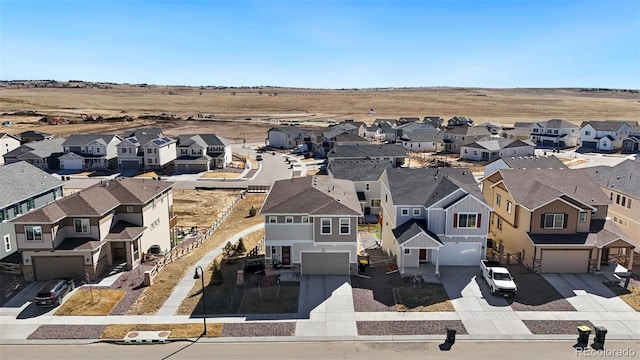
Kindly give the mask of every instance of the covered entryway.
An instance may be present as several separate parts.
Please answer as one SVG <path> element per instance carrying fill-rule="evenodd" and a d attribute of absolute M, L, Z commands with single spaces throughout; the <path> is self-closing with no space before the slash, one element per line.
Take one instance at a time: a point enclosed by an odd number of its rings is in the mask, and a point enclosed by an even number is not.
<path fill-rule="evenodd" d="M 84 256 L 50 256 L 36 257 L 32 257 L 35 276 L 35 280 L 49 280 L 58 278 L 71 277 L 77 279 L 84 279 Z"/>
<path fill-rule="evenodd" d="M 480 243 L 444 243 L 444 246 L 440 248 L 439 253 L 440 260 L 439 258 L 440 265 L 451 266 L 479 266 L 480 262 L 482 258 L 481 245 Z"/>
<path fill-rule="evenodd" d="M 339 253 L 322 253 L 302 252 L 301 273 L 303 275 L 347 275 L 350 273 L 349 260 L 349 252 Z"/>
<path fill-rule="evenodd" d="M 590 250 L 542 250 L 541 255 L 541 264 L 540 273 L 588 273 L 589 268 Z"/>

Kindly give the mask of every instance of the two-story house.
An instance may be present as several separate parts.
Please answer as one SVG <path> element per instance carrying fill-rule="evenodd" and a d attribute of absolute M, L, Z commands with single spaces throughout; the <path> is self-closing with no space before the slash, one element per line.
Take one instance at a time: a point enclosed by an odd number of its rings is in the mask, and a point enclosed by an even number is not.
<path fill-rule="evenodd" d="M 200 172 L 224 168 L 232 162 L 232 154 L 230 141 L 220 136 L 213 134 L 192 134 L 190 135 L 180 135 L 176 149 L 177 155 L 175 162 L 175 170 L 179 172 Z"/>
<path fill-rule="evenodd" d="M 54 139 L 30 142 L 22 145 L 4 155 L 4 159 L 6 164 L 22 161 L 26 161 L 32 165 L 43 170 L 55 170 L 59 169 L 59 158 L 63 153 L 63 147 L 62 145 L 65 140 L 61 138 L 54 138 Z"/>
<path fill-rule="evenodd" d="M 481 140 L 461 147 L 460 158 L 475 161 L 491 161 L 502 157 L 527 156 L 534 155 L 535 149 L 535 145 L 528 141 L 516 140 L 512 140 L 500 137 L 498 138 L 491 137 L 481 139 Z"/>
<path fill-rule="evenodd" d="M 280 126 L 269 129 L 267 133 L 267 145 L 274 148 L 287 149 L 291 149 L 305 143 L 305 139 L 308 135 L 309 130 L 294 126 Z"/>
<path fill-rule="evenodd" d="M 580 135 L 579 144 L 581 148 L 588 149 L 592 149 L 604 151 L 612 151 L 620 149 L 623 141 L 629 136 L 629 131 L 633 126 L 637 126 L 637 122 L 633 121 L 624 121 L 605 120 L 601 121 L 586 121 L 581 124 L 580 129 Z"/>
<path fill-rule="evenodd" d="M 383 173 L 381 181 L 381 245 L 385 252 L 396 257 L 400 271 L 410 274 L 418 269 L 421 263 L 431 263 L 435 268 L 436 275 L 439 275 L 439 265 L 464 266 L 477 266 L 484 257 L 487 240 L 488 218 L 491 208 L 484 202 L 478 184 L 469 170 L 460 168 L 395 168 L 388 169 Z"/>
<path fill-rule="evenodd" d="M 20 263 L 20 258 L 5 259 L 17 251 L 16 237 L 13 224 L 9 221 L 23 214 L 52 202 L 63 196 L 63 182 L 51 175 L 21 160 L 21 162 L 0 166 L 0 213 L 0 238 L 3 242 L 0 246 L 0 262 L 11 262 Z"/>
<path fill-rule="evenodd" d="M 19 137 L 6 133 L 0 132 L 0 165 L 5 164 L 4 155 L 16 149 L 21 145 Z"/>
<path fill-rule="evenodd" d="M 89 171 L 101 169 L 112 169 L 117 167 L 117 146 L 122 140 L 121 136 L 108 134 L 78 134 L 69 136 L 62 144 L 64 154 L 59 157 L 60 165 L 60 170 L 80 170 Z"/>
<path fill-rule="evenodd" d="M 133 131 L 124 132 L 124 140 L 116 145 L 118 156 L 118 165 L 120 169 L 143 169 L 147 170 L 158 169 L 163 169 L 171 165 L 176 158 L 176 140 L 163 135 L 161 129 L 155 128 L 140 128 Z"/>
<path fill-rule="evenodd" d="M 614 222 L 607 217 L 608 207 L 612 202 L 584 170 L 554 169 L 504 169 L 493 173 L 483 180 L 483 194 L 485 199 L 494 209 L 490 221 L 489 236 L 494 240 L 495 250 L 501 254 L 519 254 L 524 264 L 535 271 L 545 273 L 586 273 L 600 270 L 601 264 L 608 264 L 610 254 L 621 252 L 631 254 L 627 264 L 631 268 L 634 244 Z"/>
<path fill-rule="evenodd" d="M 330 163 L 328 167 L 328 174 L 334 178 L 352 181 L 355 187 L 357 196 L 364 214 L 364 221 L 368 223 L 377 223 L 380 209 L 380 203 L 381 185 L 380 181 L 382 173 L 387 169 L 392 168 L 392 164 L 386 161 L 374 160 L 335 160 Z"/>
<path fill-rule="evenodd" d="M 129 270 L 140 264 L 144 253 L 157 244 L 163 252 L 171 248 L 170 235 L 171 227 L 174 223 L 172 192 L 173 183 L 157 180 L 118 178 L 113 180 L 106 180 L 27 213 L 11 221 L 15 227 L 18 249 L 22 252 L 23 270 L 26 281 L 51 279 L 61 277 L 72 277 L 77 279 L 94 278 L 101 275 L 109 266 L 125 264 Z"/>
<path fill-rule="evenodd" d="M 448 127 L 443 133 L 444 150 L 447 152 L 460 153 L 461 147 L 480 140 L 490 135 L 490 133 L 486 127 L 452 126 L 454 127 Z"/>
<path fill-rule="evenodd" d="M 640 126 L 634 126 L 629 129 L 627 138 L 623 140 L 622 145 L 622 152 L 629 153 L 640 153 Z M 636 160 L 640 160 L 640 156 L 636 156 Z"/>
<path fill-rule="evenodd" d="M 640 162 L 631 160 L 626 160 L 612 167 L 606 166 L 589 167 L 584 169 L 595 181 L 610 199 L 611 203 L 608 207 L 608 217 L 621 228 L 634 243 L 636 246 L 636 251 L 640 250 Z"/>
<path fill-rule="evenodd" d="M 580 135 L 580 127 L 567 121 L 559 119 L 552 119 L 544 122 L 537 122 L 531 125 L 530 139 L 535 145 L 546 147 L 561 148 L 563 149 L 577 146 Z"/>
<path fill-rule="evenodd" d="M 336 179 L 326 176 L 311 176 L 300 178 L 275 181 L 259 213 L 265 217 L 265 251 L 267 264 L 278 261 L 285 267 L 289 267 L 303 275 L 347 275 L 356 269 L 357 259 L 357 241 L 358 219 L 363 216 L 353 183 L 349 181 Z"/>

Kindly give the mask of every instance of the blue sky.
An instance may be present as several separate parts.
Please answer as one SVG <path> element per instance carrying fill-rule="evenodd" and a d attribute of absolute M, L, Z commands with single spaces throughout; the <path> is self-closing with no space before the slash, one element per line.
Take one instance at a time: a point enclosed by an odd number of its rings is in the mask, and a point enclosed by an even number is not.
<path fill-rule="evenodd" d="M 453 0 L 380 0 L 376 1 L 354 0 L 210 0 L 109 0 L 0 0 L 0 80 L 33 79 L 77 80 L 185 85 L 244 86 L 261 85 L 326 88 L 442 86 L 505 87 L 577 87 L 640 88 L 640 0 L 513 0 L 509 1 Z"/>

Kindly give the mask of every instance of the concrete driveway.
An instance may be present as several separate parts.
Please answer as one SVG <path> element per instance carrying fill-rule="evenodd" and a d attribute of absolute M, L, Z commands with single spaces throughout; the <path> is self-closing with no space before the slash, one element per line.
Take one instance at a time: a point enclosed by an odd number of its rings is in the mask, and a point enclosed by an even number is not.
<path fill-rule="evenodd" d="M 635 311 L 615 295 L 603 284 L 601 279 L 595 275 L 589 274 L 543 274 L 543 277 L 578 311 L 591 312 L 618 312 Z"/>
<path fill-rule="evenodd" d="M 349 275 L 308 275 L 301 276 L 299 297 L 298 320 L 296 328 L 296 336 L 353 336 L 357 335 L 352 292 Z"/>

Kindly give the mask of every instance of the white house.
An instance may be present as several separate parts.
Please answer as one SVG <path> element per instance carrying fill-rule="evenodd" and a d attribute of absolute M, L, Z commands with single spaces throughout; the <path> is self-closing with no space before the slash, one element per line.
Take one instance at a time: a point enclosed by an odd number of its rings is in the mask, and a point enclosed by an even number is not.
<path fill-rule="evenodd" d="M 19 138 L 13 135 L 6 133 L 0 133 L 0 165 L 3 165 L 5 163 L 4 159 L 4 155 L 20 147 L 21 143 Z"/>
<path fill-rule="evenodd" d="M 82 135 L 70 135 L 62 144 L 64 154 L 59 157 L 60 165 L 60 169 L 65 170 L 85 170 L 90 171 L 98 169 L 104 169 L 115 168 L 117 165 L 117 145 L 122 142 L 122 138 L 116 135 L 106 134 L 84 134 Z"/>
<path fill-rule="evenodd" d="M 622 146 L 622 141 L 629 137 L 629 132 L 632 127 L 637 125 L 637 122 L 633 121 L 619 121 L 608 120 L 604 121 L 586 121 L 581 124 L 580 131 L 580 148 L 593 149 L 605 151 L 612 151 L 620 149 Z"/>
<path fill-rule="evenodd" d="M 531 127 L 530 141 L 537 145 L 545 147 L 564 148 L 577 147 L 580 136 L 580 127 L 567 121 L 559 119 L 554 119 L 546 121 L 534 123 Z"/>

